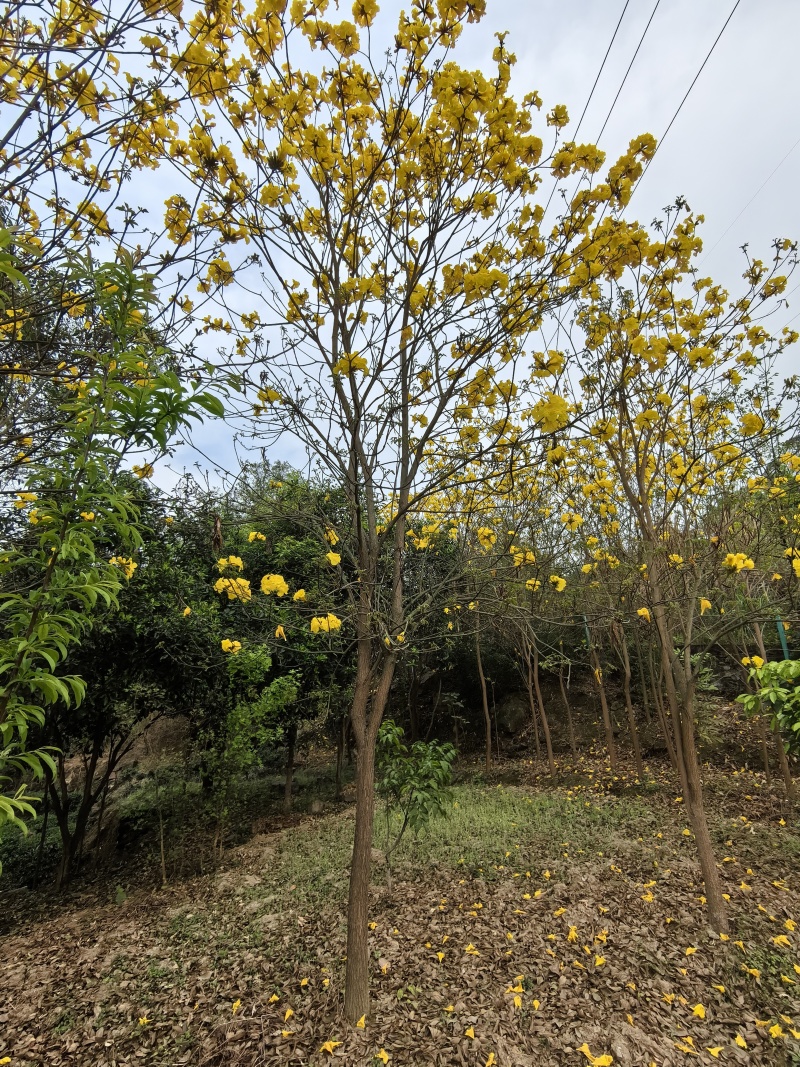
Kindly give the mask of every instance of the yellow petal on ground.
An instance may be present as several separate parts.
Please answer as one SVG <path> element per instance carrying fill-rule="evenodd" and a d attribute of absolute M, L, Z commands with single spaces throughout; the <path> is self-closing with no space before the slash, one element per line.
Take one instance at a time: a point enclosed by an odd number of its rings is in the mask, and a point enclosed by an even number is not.
<path fill-rule="evenodd" d="M 472 1026 L 471 1026 L 466 1029 L 465 1034 L 469 1039 L 474 1039 L 475 1035 L 474 1030 Z"/>
<path fill-rule="evenodd" d="M 363 1014 L 356 1024 L 356 1028 L 364 1029 L 366 1022 L 366 1018 Z"/>

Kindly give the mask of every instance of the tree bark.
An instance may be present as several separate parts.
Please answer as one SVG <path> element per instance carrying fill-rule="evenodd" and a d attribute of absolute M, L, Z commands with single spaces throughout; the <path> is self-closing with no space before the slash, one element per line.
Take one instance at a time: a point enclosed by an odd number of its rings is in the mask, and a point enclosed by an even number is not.
<path fill-rule="evenodd" d="M 527 643 L 523 640 L 523 653 L 525 658 L 526 668 L 525 677 L 529 706 L 531 714 L 536 759 L 537 763 L 541 761 L 541 748 L 538 725 L 538 715 L 532 680 L 532 672 L 530 658 L 527 652 Z"/>
<path fill-rule="evenodd" d="M 630 660 L 624 630 L 615 623 L 612 631 L 614 639 L 620 654 L 623 668 L 623 690 L 630 736 L 638 776 L 641 781 L 644 777 L 644 771 L 636 721 L 631 695 L 631 671 Z"/>
<path fill-rule="evenodd" d="M 539 677 L 539 660 L 538 647 L 534 637 L 530 642 L 530 647 L 526 647 L 526 655 L 529 673 L 531 672 L 531 647 L 533 652 L 532 661 L 532 677 L 541 719 L 547 754 L 549 771 L 551 777 L 555 778 L 556 774 L 555 762 L 553 753 L 551 733 L 548 719 L 542 695 Z"/>
<path fill-rule="evenodd" d="M 577 758 L 577 750 L 572 712 L 566 685 L 564 680 L 563 663 L 560 659 L 559 664 L 559 682 L 562 699 L 566 712 L 570 747 L 573 759 Z M 560 650 L 563 655 L 563 643 L 560 642 Z"/>
<path fill-rule="evenodd" d="M 288 814 L 292 811 L 292 795 L 293 777 L 295 757 L 295 749 L 297 733 L 297 723 L 291 723 L 287 729 L 286 744 L 287 753 L 286 760 L 284 794 L 283 811 Z"/>
<path fill-rule="evenodd" d="M 796 792 L 780 731 L 776 725 L 771 731 L 774 738 L 780 766 L 788 799 L 793 803 L 796 799 Z M 754 632 L 759 648 L 759 653 L 764 662 L 768 660 L 760 624 L 754 622 Z M 765 760 L 766 758 L 766 742 L 765 744 Z"/>
<path fill-rule="evenodd" d="M 612 772 L 616 772 L 617 766 L 616 751 L 613 733 L 613 727 L 609 708 L 606 697 L 603 680 L 602 671 L 598 655 L 593 643 L 590 648 L 590 657 L 593 668 L 597 691 L 600 699 L 606 742 L 610 765 Z"/>
<path fill-rule="evenodd" d="M 676 755 L 688 813 L 694 834 L 701 871 L 704 883 L 709 922 L 716 933 L 728 933 L 729 927 L 726 908 L 705 809 L 699 761 L 695 740 L 694 701 L 694 682 L 686 665 L 682 667 L 675 653 L 664 606 L 664 601 L 658 580 L 651 576 L 653 611 L 660 647 L 668 705 L 675 730 Z M 687 666 L 690 660 L 688 646 L 685 657 Z"/>
<path fill-rule="evenodd" d="M 366 673 L 363 662 L 359 663 L 362 684 L 357 680 L 353 706 L 353 721 L 357 747 L 356 760 L 356 803 L 355 826 L 348 901 L 347 960 L 345 986 L 345 1014 L 353 1025 L 363 1016 L 369 1013 L 369 965 L 368 932 L 369 897 L 374 814 L 375 747 L 378 730 L 386 705 L 395 665 L 395 656 L 391 654 L 385 658 L 380 679 L 371 700 L 369 691 L 371 674 L 368 663 Z M 360 659 L 365 650 L 362 645 Z"/>
<path fill-rule="evenodd" d="M 485 770 L 490 771 L 492 760 L 492 727 L 489 709 L 487 687 L 482 661 L 480 639 L 480 621 L 479 614 L 476 610 L 476 634 L 475 643 L 477 664 L 481 688 L 483 710 L 485 726 Z"/>

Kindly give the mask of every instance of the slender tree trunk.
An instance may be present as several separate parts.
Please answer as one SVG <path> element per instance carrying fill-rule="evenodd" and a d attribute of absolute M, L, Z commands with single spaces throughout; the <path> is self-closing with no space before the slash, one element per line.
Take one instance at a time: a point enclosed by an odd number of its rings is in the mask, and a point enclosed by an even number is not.
<path fill-rule="evenodd" d="M 796 800 L 796 792 L 782 738 L 778 727 L 773 727 L 772 731 L 781 770 L 788 799 L 793 802 Z M 759 653 L 762 659 L 766 662 L 768 658 L 765 647 L 762 630 L 760 624 L 754 623 L 754 632 L 759 648 Z M 766 740 L 764 746 L 766 760 Z"/>
<path fill-rule="evenodd" d="M 532 667 L 529 652 L 528 654 L 527 644 L 523 639 L 523 650 L 526 666 L 526 675 L 527 691 L 530 711 L 532 720 L 536 759 L 537 763 L 541 761 L 541 748 L 538 725 L 538 716 L 536 702 L 533 687 Z"/>
<path fill-rule="evenodd" d="M 487 687 L 482 661 L 480 639 L 480 621 L 479 614 L 476 610 L 476 636 L 475 641 L 477 666 L 480 680 L 485 728 L 485 767 L 487 771 L 491 769 L 492 757 L 492 727 L 489 709 Z"/>
<path fill-rule="evenodd" d="M 620 653 L 623 669 L 623 691 L 625 703 L 630 736 L 638 776 L 640 780 L 644 778 L 644 771 L 634 709 L 631 696 L 631 669 L 625 634 L 621 626 L 617 627 L 615 623 L 614 638 Z"/>
<path fill-rule="evenodd" d="M 49 817 L 50 807 L 50 773 L 49 768 L 45 770 L 44 786 L 43 813 L 43 821 L 37 853 L 33 882 L 33 888 L 37 889 L 39 885 L 40 875 Z"/>
<path fill-rule="evenodd" d="M 413 743 L 419 740 L 419 708 L 420 676 L 418 670 L 412 667 L 411 674 L 411 679 L 408 692 L 408 699 L 409 721 L 411 742 Z"/>
<path fill-rule="evenodd" d="M 767 735 L 763 715 L 760 713 L 756 715 L 756 724 L 758 732 L 762 758 L 762 762 L 765 775 L 766 785 L 771 786 L 772 782 L 771 773 L 767 743 Z"/>
<path fill-rule="evenodd" d="M 570 731 L 570 749 L 574 761 L 578 756 L 578 749 L 575 743 L 575 725 L 572 718 L 572 706 L 570 702 L 570 697 L 566 690 L 566 684 L 564 681 L 564 667 L 563 660 L 559 658 L 558 669 L 558 683 L 561 690 L 561 698 L 564 703 L 564 709 L 566 712 L 566 729 Z M 563 656 L 563 642 L 559 640 L 559 649 Z"/>
<path fill-rule="evenodd" d="M 538 647 L 534 638 L 531 643 L 533 654 L 533 665 L 532 676 L 539 710 L 541 718 L 547 753 L 549 772 L 554 779 L 556 775 L 555 761 L 553 753 L 551 733 L 548 719 L 542 695 L 539 677 L 539 660 Z M 530 650 L 526 648 L 526 655 L 528 659 L 530 672 Z"/>
<path fill-rule="evenodd" d="M 286 814 L 290 813 L 292 809 L 292 793 L 296 738 L 297 736 L 297 727 L 296 723 L 291 723 L 287 730 L 287 746 L 284 797 L 283 809 Z"/>
<path fill-rule="evenodd" d="M 695 739 L 694 704 L 694 680 L 686 678 L 686 672 L 676 658 L 663 604 L 664 600 L 657 580 L 652 580 L 653 608 L 661 653 L 668 704 L 675 729 L 676 756 L 687 808 L 695 838 L 699 862 L 704 883 L 709 922 L 716 933 L 727 933 L 729 928 L 726 907 L 705 809 L 700 768 Z"/>
<path fill-rule="evenodd" d="M 651 647 L 648 654 L 651 689 L 653 700 L 657 713 L 662 734 L 667 750 L 670 763 L 674 770 L 678 771 L 678 762 L 672 734 L 660 688 L 663 678 L 663 663 L 661 667 L 658 680 L 656 680 Z"/>
<path fill-rule="evenodd" d="M 347 726 L 347 717 L 343 716 L 340 723 L 337 736 L 336 759 L 335 788 L 335 797 L 338 802 L 341 798 L 342 792 L 342 770 L 345 740 L 344 736 Z"/>
<path fill-rule="evenodd" d="M 634 632 L 638 673 L 641 692 L 642 706 L 648 726 L 652 721 L 652 717 L 650 709 L 650 702 L 648 694 L 648 687 L 646 681 L 641 643 L 639 638 L 638 633 Z"/>
<path fill-rule="evenodd" d="M 596 649 L 592 643 L 590 650 L 590 657 L 594 673 L 596 688 L 600 699 L 606 742 L 610 765 L 612 772 L 616 772 L 617 767 L 615 741 L 614 742 L 612 721 L 603 682 L 602 670 Z"/>
<path fill-rule="evenodd" d="M 371 701 L 369 691 L 370 671 L 366 676 L 366 685 L 356 684 L 353 707 L 353 719 L 357 745 L 356 772 L 356 809 L 348 904 L 347 961 L 345 985 L 345 1014 L 352 1024 L 369 1013 L 369 962 L 368 931 L 369 897 L 374 814 L 375 744 L 388 697 L 395 665 L 395 657 L 391 655 L 385 659 L 381 676 Z"/>

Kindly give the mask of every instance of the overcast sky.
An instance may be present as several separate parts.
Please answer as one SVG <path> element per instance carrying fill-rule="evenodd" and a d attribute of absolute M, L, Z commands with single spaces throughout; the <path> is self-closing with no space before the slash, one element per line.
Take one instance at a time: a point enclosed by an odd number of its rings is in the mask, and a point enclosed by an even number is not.
<path fill-rule="evenodd" d="M 703 272 L 735 291 L 744 265 L 739 247 L 747 241 L 752 254 L 766 258 L 774 236 L 800 237 L 800 0 L 740 0 L 730 21 L 633 198 L 627 215 L 648 222 L 680 194 L 696 212 L 705 214 Z M 650 131 L 659 141 L 735 4 L 732 0 L 630 0 L 579 133 L 580 141 L 595 141 L 652 14 L 652 20 L 599 143 L 613 160 L 636 134 Z M 508 30 L 507 46 L 518 56 L 511 88 L 518 97 L 537 88 L 548 111 L 555 103 L 566 103 L 573 122 L 564 135 L 572 137 L 625 4 L 624 0 L 487 0 L 487 14 L 480 23 L 467 28 L 455 54 L 461 65 L 490 70 L 495 31 Z M 228 433 L 218 424 L 194 435 L 207 454 L 225 466 L 233 465 Z M 383 0 L 378 22 L 381 29 L 395 22 L 404 4 Z M 208 461 L 184 447 L 172 463 L 173 469 Z M 800 290 L 789 294 L 791 306 L 784 318 L 800 328 Z M 784 373 L 800 371 L 800 350 L 783 362 Z M 301 456 L 292 448 L 272 457 L 301 463 Z M 345 18 L 347 3 L 342 0 L 339 11 Z"/>

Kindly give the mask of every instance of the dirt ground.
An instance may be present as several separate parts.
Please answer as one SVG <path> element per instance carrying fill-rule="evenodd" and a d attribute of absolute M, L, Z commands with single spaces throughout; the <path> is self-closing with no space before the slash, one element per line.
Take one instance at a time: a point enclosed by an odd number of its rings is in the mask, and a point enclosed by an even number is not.
<path fill-rule="evenodd" d="M 349 808 L 255 837 L 229 854 L 217 871 L 164 888 L 151 888 L 144 877 L 126 890 L 101 882 L 74 888 L 61 900 L 14 892 L 0 902 L 6 928 L 0 958 L 0 1060 L 16 1067 L 63 1065 L 348 1065 L 545 1067 L 583 1064 L 672 1067 L 693 1062 L 785 1066 L 800 1064 L 800 825 L 776 786 L 769 789 L 757 773 L 711 773 L 707 795 L 733 930 L 724 941 L 706 925 L 699 873 L 682 803 L 664 774 L 649 792 L 629 790 L 597 762 L 570 773 L 555 787 L 534 776 L 527 764 L 501 765 L 497 779 L 464 786 L 455 794 L 454 827 L 444 823 L 399 866 L 391 894 L 378 863 L 369 937 L 373 964 L 373 1009 L 361 1028 L 348 1026 L 343 1015 L 347 841 L 353 816 Z"/>

